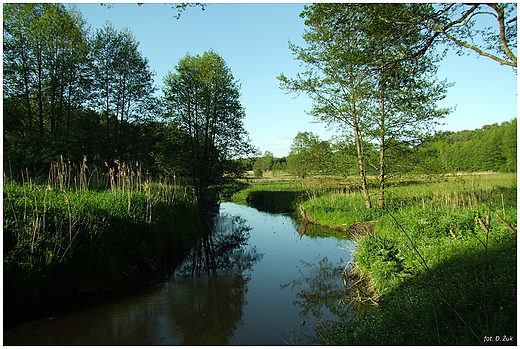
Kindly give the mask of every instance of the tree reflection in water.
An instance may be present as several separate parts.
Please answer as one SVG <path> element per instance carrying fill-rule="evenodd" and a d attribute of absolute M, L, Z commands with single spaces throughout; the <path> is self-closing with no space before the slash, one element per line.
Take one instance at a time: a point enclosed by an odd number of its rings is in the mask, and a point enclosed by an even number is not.
<path fill-rule="evenodd" d="M 242 309 L 246 303 L 247 283 L 251 278 L 239 272 L 231 271 L 219 274 L 191 277 L 185 277 L 175 287 L 177 292 L 170 302 L 169 319 L 174 320 L 172 335 L 181 339 L 181 345 L 227 345 L 242 322 Z"/>
<path fill-rule="evenodd" d="M 300 277 L 286 284 L 280 286 L 282 289 L 290 286 L 292 291 L 298 290 L 293 304 L 301 308 L 300 313 L 301 317 L 310 318 L 312 317 L 319 321 L 333 320 L 332 319 L 344 321 L 355 316 L 355 309 L 356 305 L 352 303 L 352 296 L 349 289 L 351 285 L 352 281 L 345 278 L 346 271 L 351 265 L 351 263 L 347 263 L 342 260 L 336 263 L 329 261 L 328 257 L 317 256 L 312 263 L 300 260 L 299 273 Z M 300 239 L 304 235 L 312 239 L 317 239 L 340 235 L 337 241 L 353 247 L 343 249 L 348 250 L 353 249 L 354 242 L 347 240 L 348 236 L 339 234 L 328 228 L 303 222 L 298 222 L 297 227 L 300 235 Z"/>
<path fill-rule="evenodd" d="M 246 303 L 247 283 L 251 277 L 243 271 L 251 270 L 254 264 L 262 259 L 263 254 L 258 252 L 256 247 L 247 246 L 251 228 L 245 225 L 246 220 L 238 216 L 218 215 L 212 218 L 212 227 L 211 232 L 202 236 L 197 245 L 186 258 L 172 282 L 175 286 L 176 293 L 172 300 L 169 312 L 175 323 L 173 336 L 182 338 L 182 345 L 227 345 L 242 321 L 242 308 Z"/>
<path fill-rule="evenodd" d="M 293 303 L 301 308 L 300 314 L 304 317 L 308 318 L 312 316 L 317 320 L 328 320 L 325 315 L 329 313 L 342 319 L 347 318 L 350 314 L 348 298 L 344 285 L 343 280 L 344 265 L 338 265 L 329 261 L 327 257 L 317 257 L 314 263 L 309 263 L 301 260 L 300 263 L 305 271 L 305 274 L 299 266 L 299 271 L 300 277 L 287 284 L 281 285 L 282 289 L 286 287 L 291 286 L 292 291 L 297 290 L 296 298 Z"/>
<path fill-rule="evenodd" d="M 202 235 L 196 246 L 185 259 L 180 269 L 183 274 L 199 275 L 206 273 L 215 273 L 220 270 L 234 269 L 243 270 L 247 270 L 252 269 L 253 265 L 261 259 L 263 254 L 258 252 L 256 248 L 248 246 L 248 240 L 250 236 L 250 231 L 252 228 L 246 225 L 246 220 L 239 216 L 225 215 L 218 215 L 207 220 L 212 220 L 212 228 L 208 229 L 208 233 Z"/>

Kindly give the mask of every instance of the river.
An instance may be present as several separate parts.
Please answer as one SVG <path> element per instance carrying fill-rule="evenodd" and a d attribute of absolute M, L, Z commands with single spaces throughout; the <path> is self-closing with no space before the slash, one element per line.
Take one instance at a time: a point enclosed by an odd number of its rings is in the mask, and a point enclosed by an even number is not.
<path fill-rule="evenodd" d="M 355 244 L 351 240 L 333 237 L 327 230 L 298 223 L 288 215 L 268 213 L 235 203 L 223 202 L 215 219 L 213 234 L 201 242 L 177 269 L 169 281 L 159 287 L 150 288 L 139 293 L 46 319 L 18 325 L 4 332 L 4 345 L 275 345 L 310 344 L 314 342 L 314 326 L 325 320 L 340 320 L 354 315 L 344 297 L 342 272 L 350 260 Z"/>

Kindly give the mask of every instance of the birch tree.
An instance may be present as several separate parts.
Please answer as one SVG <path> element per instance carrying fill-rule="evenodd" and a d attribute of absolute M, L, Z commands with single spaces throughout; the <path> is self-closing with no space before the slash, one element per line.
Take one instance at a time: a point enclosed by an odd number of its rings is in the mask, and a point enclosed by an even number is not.
<path fill-rule="evenodd" d="M 370 209 L 372 205 L 369 193 L 366 172 L 365 142 L 371 122 L 367 116 L 369 112 L 369 98 L 374 88 L 374 82 L 370 74 L 370 68 L 358 60 L 358 48 L 363 39 L 358 34 L 355 28 L 343 26 L 337 28 L 335 24 L 338 19 L 344 19 L 348 21 L 361 20 L 356 14 L 341 11 L 341 4 L 326 4 L 329 6 L 321 6 L 317 5 L 307 6 L 302 15 L 307 17 L 305 24 L 310 28 L 303 36 L 308 46 L 304 48 L 291 44 L 290 48 L 297 59 L 302 62 L 307 71 L 297 74 L 296 78 L 289 78 L 282 74 L 278 77 L 282 89 L 298 93 L 306 92 L 313 101 L 312 109 L 309 114 L 333 127 L 339 127 L 353 136 L 356 147 L 360 183 L 365 200 L 365 206 Z"/>
<path fill-rule="evenodd" d="M 363 62 L 371 67 L 372 75 L 376 82 L 376 87 L 372 96 L 374 105 L 371 111 L 373 119 L 373 135 L 379 147 L 379 191 L 378 203 L 381 207 L 385 205 L 385 184 L 387 172 L 386 152 L 391 146 L 406 143 L 413 145 L 430 132 L 438 120 L 450 112 L 450 108 L 438 108 L 436 103 L 445 97 L 447 89 L 450 85 L 445 81 L 437 81 L 435 76 L 438 68 L 437 64 L 440 59 L 435 52 L 429 51 L 419 55 L 415 55 L 428 40 L 428 36 L 423 33 L 418 26 L 404 26 L 397 23 L 383 21 L 372 17 L 366 12 L 378 7 L 381 14 L 388 5 L 393 9 L 392 4 L 354 4 L 346 7 L 345 11 L 363 13 L 365 18 L 362 22 L 341 22 L 341 25 L 352 26 L 358 29 L 358 35 L 364 37 L 363 46 L 358 49 L 364 53 Z"/>
<path fill-rule="evenodd" d="M 373 141 L 379 144 L 379 182 L 380 186 L 379 205 L 384 206 L 386 166 L 385 153 L 389 145 L 397 142 L 386 142 L 389 138 L 410 140 L 450 110 L 438 110 L 435 103 L 444 97 L 447 83 L 435 81 L 436 57 L 430 53 L 418 54 L 430 38 L 421 31 L 419 27 L 404 26 L 372 16 L 373 5 L 383 14 L 387 4 L 320 4 L 307 6 L 301 16 L 306 18 L 305 23 L 309 28 L 303 36 L 307 44 L 305 48 L 291 46 L 292 50 L 305 65 L 306 71 L 292 80 L 281 74 L 282 88 L 298 92 L 307 92 L 314 102 L 311 114 L 332 126 L 351 131 L 357 152 L 361 185 L 367 209 L 372 207 L 366 176 L 366 141 Z"/>

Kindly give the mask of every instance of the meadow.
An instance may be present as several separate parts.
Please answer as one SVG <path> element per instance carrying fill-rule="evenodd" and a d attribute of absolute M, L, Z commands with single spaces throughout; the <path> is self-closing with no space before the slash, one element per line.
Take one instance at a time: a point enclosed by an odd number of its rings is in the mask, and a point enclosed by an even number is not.
<path fill-rule="evenodd" d="M 271 202 L 278 191 L 290 191 L 296 214 L 307 220 L 336 229 L 341 234 L 352 233 L 357 242 L 353 269 L 347 274 L 345 300 L 354 304 L 369 304 L 356 320 L 346 323 L 322 323 L 319 329 L 321 343 L 331 345 L 435 345 L 516 344 L 516 225 L 517 215 L 516 174 L 483 173 L 432 177 L 394 178 L 389 184 L 384 208 L 365 209 L 363 199 L 354 182 L 343 179 L 319 179 L 315 180 L 253 183 L 247 195 L 254 198 L 257 190 Z"/>

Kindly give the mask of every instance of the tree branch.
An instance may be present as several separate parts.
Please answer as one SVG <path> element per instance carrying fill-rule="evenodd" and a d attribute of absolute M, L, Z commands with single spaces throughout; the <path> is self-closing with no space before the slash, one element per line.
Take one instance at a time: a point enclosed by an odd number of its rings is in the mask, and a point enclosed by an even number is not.
<path fill-rule="evenodd" d="M 509 58 L 513 62 L 515 67 L 517 66 L 517 58 L 512 52 L 510 49 L 505 36 L 505 28 L 504 9 L 497 4 L 487 4 L 496 11 L 498 15 L 497 20 L 499 24 L 500 32 L 500 41 L 503 49 L 506 54 Z"/>
<path fill-rule="evenodd" d="M 514 67 L 517 67 L 516 58 L 517 57 L 515 57 L 513 62 L 508 61 L 500 58 L 492 54 L 483 51 L 477 47 L 473 45 L 463 42 L 455 38 L 446 32 L 443 32 L 444 35 L 458 45 L 468 48 L 476 52 L 480 55 L 490 58 L 502 64 Z"/>

